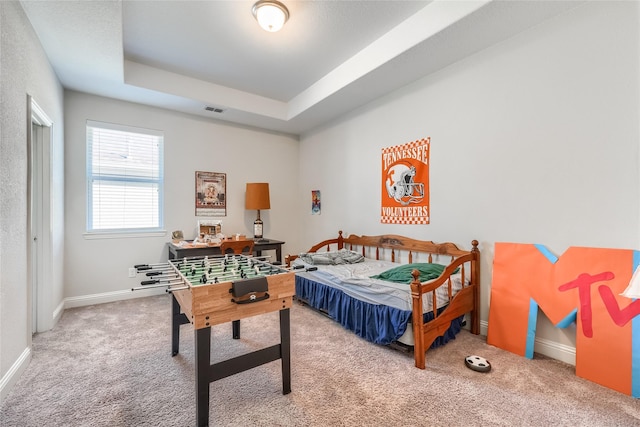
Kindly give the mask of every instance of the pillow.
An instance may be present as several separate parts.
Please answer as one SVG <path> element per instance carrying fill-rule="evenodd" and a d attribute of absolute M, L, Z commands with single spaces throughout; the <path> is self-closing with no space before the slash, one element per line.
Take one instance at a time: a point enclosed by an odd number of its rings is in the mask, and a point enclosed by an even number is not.
<path fill-rule="evenodd" d="M 312 265 L 329 265 L 350 264 L 362 262 L 364 261 L 364 257 L 356 252 L 344 249 L 341 249 L 337 251 L 313 253 L 303 253 L 299 254 L 299 258 L 305 262 Z"/>
<path fill-rule="evenodd" d="M 434 279 L 440 276 L 444 270 L 446 266 L 440 264 L 428 263 L 414 263 L 410 264 L 405 264 L 385 271 L 377 275 L 371 276 L 371 278 L 389 281 L 396 283 L 404 283 L 409 284 L 413 279 L 411 272 L 415 269 L 420 272 L 420 281 L 422 282 Z"/>

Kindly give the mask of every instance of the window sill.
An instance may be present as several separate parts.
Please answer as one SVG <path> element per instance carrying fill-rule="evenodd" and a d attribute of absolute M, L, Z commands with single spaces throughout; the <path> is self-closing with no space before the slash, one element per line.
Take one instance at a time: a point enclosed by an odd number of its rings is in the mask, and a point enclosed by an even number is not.
<path fill-rule="evenodd" d="M 167 235 L 166 230 L 158 230 L 160 231 L 142 232 L 144 231 L 136 232 L 87 232 L 83 233 L 83 238 L 87 240 L 104 239 L 112 239 L 135 238 L 158 237 L 162 237 Z"/>

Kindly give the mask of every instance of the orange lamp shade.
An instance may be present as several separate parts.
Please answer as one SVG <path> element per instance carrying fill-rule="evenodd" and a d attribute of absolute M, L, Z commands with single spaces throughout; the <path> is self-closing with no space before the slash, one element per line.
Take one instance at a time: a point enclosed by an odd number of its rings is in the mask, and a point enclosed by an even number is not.
<path fill-rule="evenodd" d="M 270 209 L 269 183 L 246 183 L 246 189 L 245 208 L 249 210 L 259 210 Z"/>

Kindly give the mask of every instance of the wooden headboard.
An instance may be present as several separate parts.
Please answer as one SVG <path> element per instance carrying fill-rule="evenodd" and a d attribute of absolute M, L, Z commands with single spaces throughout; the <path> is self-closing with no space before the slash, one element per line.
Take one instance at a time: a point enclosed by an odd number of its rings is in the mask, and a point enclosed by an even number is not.
<path fill-rule="evenodd" d="M 345 238 L 340 230 L 337 238 L 325 240 L 312 246 L 307 252 L 335 251 L 344 248 L 361 253 L 364 257 L 375 259 L 387 259 L 393 262 L 405 263 L 422 262 L 433 262 L 433 256 L 447 256 L 451 258 L 449 262 L 456 258 L 478 251 L 478 241 L 472 240 L 472 251 L 463 250 L 453 243 L 435 243 L 431 241 L 424 241 L 398 235 L 361 236 L 353 234 Z M 298 255 L 288 255 L 285 259 L 288 266 Z M 426 254 L 428 259 L 413 259 L 419 254 Z"/>

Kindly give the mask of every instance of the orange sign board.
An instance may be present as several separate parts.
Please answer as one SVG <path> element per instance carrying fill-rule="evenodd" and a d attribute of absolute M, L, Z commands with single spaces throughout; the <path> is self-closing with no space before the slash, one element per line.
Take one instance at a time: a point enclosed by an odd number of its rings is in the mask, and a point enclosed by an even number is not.
<path fill-rule="evenodd" d="M 640 305 L 640 301 L 625 297 L 620 295 L 628 286 L 640 259 L 640 252 L 631 250 L 576 247 L 571 247 L 558 258 L 543 246 L 531 244 L 496 243 L 489 315 L 488 343 L 532 359 L 538 309 L 541 309 L 556 327 L 565 327 L 574 322 L 576 326 L 576 375 L 634 397 L 640 397 Z"/>
<path fill-rule="evenodd" d="M 382 149 L 381 222 L 395 224 L 428 224 L 430 211 L 429 206 L 429 166 L 430 138 L 424 138 L 406 144 Z"/>

